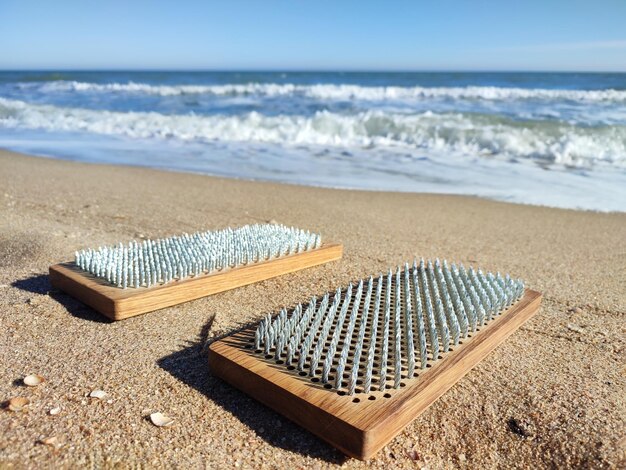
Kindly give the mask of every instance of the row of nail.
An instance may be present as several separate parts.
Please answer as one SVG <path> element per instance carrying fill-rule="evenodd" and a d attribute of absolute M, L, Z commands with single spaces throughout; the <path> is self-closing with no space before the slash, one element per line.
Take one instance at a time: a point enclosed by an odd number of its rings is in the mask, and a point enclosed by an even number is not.
<path fill-rule="evenodd" d="M 122 244 L 78 251 L 75 255 L 75 262 L 78 267 L 120 288 L 135 287 L 148 287 L 194 276 L 240 267 L 318 248 L 322 245 L 321 235 L 291 227 L 265 224 L 267 225 L 250 225 L 235 229 L 229 229 L 188 234 L 155 240 L 133 241 L 127 244 Z"/>
<path fill-rule="evenodd" d="M 375 389 L 400 388 L 402 378 L 415 377 L 417 367 L 422 369 L 469 335 L 493 319 L 523 295 L 524 283 L 499 274 L 493 274 L 437 260 L 425 262 L 423 259 L 410 267 L 408 263 L 392 272 L 356 282 L 323 296 L 320 302 L 315 296 L 305 305 L 300 304 L 289 314 L 285 308 L 276 317 L 268 316 L 261 321 L 255 333 L 255 348 L 264 354 L 311 377 L 319 376 L 321 382 L 337 390 L 347 387 L 347 393 L 353 394 L 359 384 L 367 394 Z"/>

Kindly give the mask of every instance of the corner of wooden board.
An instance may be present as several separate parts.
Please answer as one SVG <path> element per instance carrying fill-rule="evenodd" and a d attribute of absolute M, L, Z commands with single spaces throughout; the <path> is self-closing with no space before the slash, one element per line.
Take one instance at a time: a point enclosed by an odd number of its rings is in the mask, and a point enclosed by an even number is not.
<path fill-rule="evenodd" d="M 111 320 L 118 320 L 123 319 L 118 317 L 118 311 L 117 300 L 106 296 L 82 282 L 79 276 L 83 276 L 74 270 L 69 263 L 61 263 L 49 266 L 49 278 L 51 286 L 68 294 L 97 311 Z"/>
<path fill-rule="evenodd" d="M 343 253 L 343 244 L 339 243 L 329 243 L 328 247 L 331 249 L 334 249 L 337 253 L 337 258 L 335 259 L 339 259 L 342 257 Z"/>

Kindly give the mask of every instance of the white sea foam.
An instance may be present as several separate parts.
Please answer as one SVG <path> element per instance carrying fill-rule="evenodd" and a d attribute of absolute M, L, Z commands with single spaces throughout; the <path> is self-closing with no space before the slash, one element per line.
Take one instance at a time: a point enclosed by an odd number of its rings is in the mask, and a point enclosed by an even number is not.
<path fill-rule="evenodd" d="M 459 155 L 539 160 L 544 162 L 579 167 L 589 167 L 599 164 L 626 167 L 626 126 L 607 126 L 599 128 L 589 128 L 555 122 L 547 123 L 519 122 L 489 115 L 436 113 L 407 114 L 371 111 L 345 115 L 323 111 L 310 116 L 286 115 L 268 116 L 253 112 L 241 115 L 167 115 L 154 112 L 117 112 L 30 104 L 22 101 L 0 98 L 0 127 L 68 132 L 82 132 L 147 139 L 173 139 L 181 141 L 205 142 L 210 141 L 271 143 L 289 146 L 304 145 L 356 148 L 399 148 L 452 153 Z"/>
<path fill-rule="evenodd" d="M 435 87 L 365 86 L 342 84 L 323 84 L 307 85 L 263 83 L 213 85 L 154 85 L 133 82 L 104 84 L 73 81 L 55 81 L 42 84 L 24 83 L 20 85 L 25 88 L 37 87 L 43 92 L 68 91 L 77 92 L 114 92 L 137 93 L 166 96 L 193 94 L 206 94 L 220 96 L 252 95 L 272 97 L 279 97 L 295 95 L 322 100 L 404 101 L 409 100 L 432 99 L 504 101 L 511 100 L 563 100 L 586 103 L 595 102 L 626 102 L 626 90 L 605 89 L 601 90 L 577 90 L 480 86 L 452 87 Z"/>

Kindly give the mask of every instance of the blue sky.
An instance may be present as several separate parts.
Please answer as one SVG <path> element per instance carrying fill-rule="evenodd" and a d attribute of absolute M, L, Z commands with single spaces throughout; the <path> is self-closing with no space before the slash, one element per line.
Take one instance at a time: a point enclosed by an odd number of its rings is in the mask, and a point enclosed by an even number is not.
<path fill-rule="evenodd" d="M 558 0 L 492 1 L 466 0 L 390 1 L 306 0 L 150 1 L 62 1 L 0 0 L 0 69 L 166 69 L 451 70 L 543 70 L 626 71 L 626 0 Z"/>

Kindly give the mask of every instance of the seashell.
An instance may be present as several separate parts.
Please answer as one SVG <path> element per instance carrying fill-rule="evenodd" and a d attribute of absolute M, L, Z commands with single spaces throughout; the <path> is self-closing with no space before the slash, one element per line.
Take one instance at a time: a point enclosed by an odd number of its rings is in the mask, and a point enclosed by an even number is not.
<path fill-rule="evenodd" d="M 89 395 L 89 397 L 94 398 L 96 398 L 102 400 L 107 394 L 105 391 L 101 390 L 93 390 Z"/>
<path fill-rule="evenodd" d="M 59 444 L 58 439 L 55 435 L 50 437 L 44 438 L 39 441 L 42 444 L 47 445 L 53 447 L 58 447 Z"/>
<path fill-rule="evenodd" d="M 159 412 L 156 412 L 149 415 L 152 422 L 155 426 L 162 427 L 166 427 L 171 425 L 174 423 L 174 419 L 171 418 Z"/>
<path fill-rule="evenodd" d="M 49 412 L 50 415 L 56 415 L 60 413 L 61 412 L 61 408 L 60 407 L 56 407 L 49 410 Z"/>
<path fill-rule="evenodd" d="M 10 411 L 16 411 L 14 412 L 23 411 L 28 406 L 30 402 L 28 398 L 22 397 L 14 397 L 9 400 L 7 406 Z"/>
<path fill-rule="evenodd" d="M 37 386 L 44 382 L 45 382 L 45 378 L 39 375 L 35 374 L 31 374 L 24 377 L 23 382 L 24 384 L 28 386 L 33 387 Z"/>

